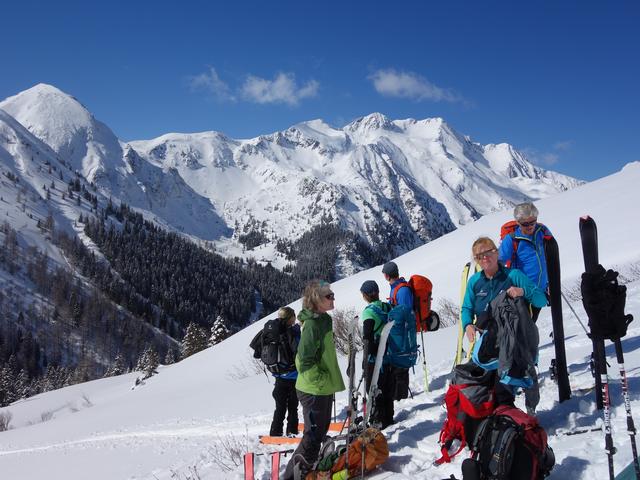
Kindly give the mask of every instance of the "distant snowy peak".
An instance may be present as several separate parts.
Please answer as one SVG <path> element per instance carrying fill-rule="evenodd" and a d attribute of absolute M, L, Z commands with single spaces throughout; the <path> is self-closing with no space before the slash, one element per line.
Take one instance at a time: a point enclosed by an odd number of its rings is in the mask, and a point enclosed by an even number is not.
<path fill-rule="evenodd" d="M 481 146 L 439 118 L 393 120 L 378 112 L 357 119 L 342 127 L 334 127 L 319 119 L 298 123 L 285 130 L 246 139 L 232 139 L 219 132 L 169 133 L 154 139 L 121 143 L 109 128 L 102 124 L 76 99 L 49 85 L 40 84 L 0 103 L 0 107 L 51 148 L 60 159 L 97 185 L 102 194 L 144 211 L 164 225 L 202 239 L 234 242 L 249 234 L 266 239 L 266 250 L 276 245 L 279 239 L 295 240 L 327 221 L 362 238 L 374 249 L 383 248 L 394 255 L 405 252 L 484 215 L 508 208 L 524 199 L 537 200 L 577 186 L 581 181 L 532 165 L 523 154 L 507 144 Z"/>
<path fill-rule="evenodd" d="M 6 111 L 38 138 L 47 144 L 59 155 L 64 158 L 89 181 L 97 181 L 122 164 L 122 150 L 119 140 L 107 126 L 95 119 L 91 113 L 75 98 L 50 85 L 39 84 L 5 100 L 0 103 L 0 108 Z"/>
<path fill-rule="evenodd" d="M 521 178 L 526 178 L 546 182 L 550 182 L 560 191 L 564 191 L 575 187 L 584 183 L 583 181 L 555 172 L 544 169 L 535 165 L 528 161 L 525 155 L 510 145 L 505 143 L 499 144 L 489 144 L 482 147 L 484 155 L 494 171 L 512 179 Z"/>

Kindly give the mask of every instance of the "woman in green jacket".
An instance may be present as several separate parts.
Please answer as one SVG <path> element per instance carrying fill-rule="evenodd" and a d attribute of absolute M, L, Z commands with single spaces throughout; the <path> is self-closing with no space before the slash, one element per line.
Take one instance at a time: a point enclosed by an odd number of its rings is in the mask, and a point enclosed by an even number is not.
<path fill-rule="evenodd" d="M 297 464 L 303 478 L 317 459 L 321 445 L 328 431 L 331 419 L 331 409 L 334 393 L 345 390 L 344 384 L 338 363 L 334 340 L 332 319 L 326 312 L 333 310 L 335 297 L 328 282 L 315 280 L 306 285 L 303 295 L 302 309 L 298 317 L 303 326 L 295 362 L 298 372 L 296 387 L 298 398 L 303 408 L 304 424 L 303 437 L 285 471 L 284 480 L 294 479 L 294 469 Z"/>

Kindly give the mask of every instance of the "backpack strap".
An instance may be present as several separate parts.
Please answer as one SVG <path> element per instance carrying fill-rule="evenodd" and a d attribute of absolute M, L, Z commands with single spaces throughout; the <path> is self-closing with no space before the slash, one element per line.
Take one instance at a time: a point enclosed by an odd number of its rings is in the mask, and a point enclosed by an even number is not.
<path fill-rule="evenodd" d="M 385 307 L 381 308 L 373 303 L 369 303 L 364 309 L 369 309 L 374 312 L 375 315 L 379 317 L 381 321 L 377 327 L 378 328 L 374 328 L 374 337 L 380 335 L 383 326 L 386 322 L 387 315 L 390 310 Z M 383 306 L 390 305 L 386 303 L 382 303 Z"/>
<path fill-rule="evenodd" d="M 391 297 L 389 297 L 390 303 L 395 306 L 397 303 L 396 296 L 397 298 L 397 292 L 398 292 L 400 288 L 405 287 L 409 288 L 409 286 L 408 282 L 404 281 L 399 283 L 395 286 L 393 291 Z"/>
<path fill-rule="evenodd" d="M 512 254 L 510 259 L 509 259 L 505 262 L 505 266 L 508 268 L 514 268 L 515 262 L 516 264 L 517 251 L 519 243 L 520 240 L 515 237 L 515 232 L 511 233 L 509 233 L 508 236 L 511 237 L 512 243 Z"/>

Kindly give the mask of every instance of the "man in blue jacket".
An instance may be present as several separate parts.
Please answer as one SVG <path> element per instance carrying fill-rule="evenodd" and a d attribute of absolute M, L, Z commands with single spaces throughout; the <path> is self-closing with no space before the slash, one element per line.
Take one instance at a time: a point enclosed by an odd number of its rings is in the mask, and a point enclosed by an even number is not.
<path fill-rule="evenodd" d="M 543 225 L 537 223 L 538 210 L 532 202 L 527 202 L 517 205 L 514 209 L 514 218 L 519 223 L 514 232 L 504 237 L 499 247 L 499 261 L 507 267 L 520 270 L 542 291 L 547 292 L 548 288 L 548 279 L 544 245 L 544 238 L 552 236 L 548 228 Z M 535 323 L 542 308 L 532 306 L 532 317 Z"/>
<path fill-rule="evenodd" d="M 391 261 L 384 264 L 382 271 L 385 279 L 390 285 L 390 290 L 389 303 L 394 306 L 397 305 L 406 305 L 413 311 L 414 303 L 413 293 L 405 279 L 399 276 L 399 272 L 397 264 Z"/>
<path fill-rule="evenodd" d="M 399 269 L 395 262 L 391 261 L 384 264 L 382 271 L 384 277 L 390 286 L 390 295 L 388 300 L 392 307 L 399 305 L 406 305 L 413 313 L 414 307 L 414 297 L 413 292 L 404 278 L 399 276 Z M 393 398 L 399 400 L 408 397 L 409 389 L 409 369 L 392 366 L 389 376 L 393 379 L 392 382 L 394 391 Z"/>

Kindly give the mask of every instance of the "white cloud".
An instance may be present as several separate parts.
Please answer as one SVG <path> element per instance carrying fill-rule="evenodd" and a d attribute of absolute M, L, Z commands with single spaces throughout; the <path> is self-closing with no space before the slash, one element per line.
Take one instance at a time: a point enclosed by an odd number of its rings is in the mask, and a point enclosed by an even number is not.
<path fill-rule="evenodd" d="M 409 72 L 397 71 L 393 69 L 382 69 L 375 72 L 368 77 L 372 81 L 376 91 L 382 95 L 394 97 L 413 99 L 417 101 L 427 100 L 452 102 L 452 103 L 465 101 L 461 96 L 451 90 L 442 88 L 435 85 L 425 78 L 413 72 Z"/>
<path fill-rule="evenodd" d="M 295 75 L 291 73 L 279 73 L 271 80 L 249 75 L 245 82 L 240 89 L 242 96 L 246 100 L 262 104 L 273 103 L 283 103 L 291 105 L 297 105 L 302 99 L 316 96 L 319 88 L 319 83 L 313 79 L 299 87 L 295 79 Z"/>
<path fill-rule="evenodd" d="M 523 150 L 528 160 L 532 162 L 533 164 L 545 167 L 553 166 L 560 161 L 560 155 L 556 153 L 550 152 L 541 152 L 533 148 L 524 148 Z"/>
<path fill-rule="evenodd" d="M 566 151 L 570 149 L 573 145 L 573 141 L 571 140 L 567 140 L 565 141 L 560 141 L 556 142 L 553 146 L 553 149 L 557 151 Z"/>
<path fill-rule="evenodd" d="M 230 88 L 219 76 L 214 68 L 210 67 L 208 72 L 205 72 L 198 75 L 186 77 L 191 91 L 205 91 L 211 94 L 220 101 L 231 101 L 235 100 L 235 96 L 232 93 Z"/>

